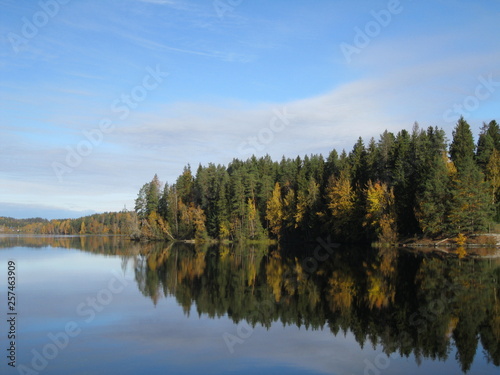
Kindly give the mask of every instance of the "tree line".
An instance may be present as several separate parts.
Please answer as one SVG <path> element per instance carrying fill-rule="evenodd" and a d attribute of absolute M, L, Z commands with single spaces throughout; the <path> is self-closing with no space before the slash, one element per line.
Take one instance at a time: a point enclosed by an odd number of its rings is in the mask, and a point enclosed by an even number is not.
<path fill-rule="evenodd" d="M 8 217 L 0 217 L 0 232 L 6 232 L 38 234 L 69 235 L 103 234 L 120 235 L 130 235 L 136 231 L 138 227 L 137 217 L 136 213 L 124 210 L 120 212 L 109 212 L 91 215 L 75 219 L 59 219 L 49 220 L 40 218 L 26 219 L 16 219 Z"/>
<path fill-rule="evenodd" d="M 456 123 L 449 146 L 444 131 L 436 127 L 421 129 L 416 123 L 411 132 L 403 129 L 396 134 L 386 131 L 376 141 L 373 137 L 366 146 L 361 136 L 350 152 L 332 150 L 326 159 L 320 154 L 273 161 L 268 155 L 258 158 L 254 156 L 245 161 L 234 158 L 227 166 L 210 163 L 206 166 L 199 165 L 195 173 L 187 165 L 174 183 L 162 184 L 157 175 L 140 189 L 135 204 L 139 225 L 137 237 L 165 239 L 228 240 L 238 241 L 274 239 L 282 241 L 311 240 L 323 233 L 332 233 L 338 240 L 350 242 L 368 241 L 395 242 L 402 237 L 417 236 L 436 237 L 485 231 L 492 222 L 500 222 L 500 128 L 495 120 L 483 124 L 476 144 L 469 124 L 462 117 Z"/>

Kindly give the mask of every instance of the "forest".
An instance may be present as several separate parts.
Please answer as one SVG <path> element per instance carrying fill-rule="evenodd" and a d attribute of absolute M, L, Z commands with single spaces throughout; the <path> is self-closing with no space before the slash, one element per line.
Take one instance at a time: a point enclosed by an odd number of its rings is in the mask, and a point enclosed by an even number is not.
<path fill-rule="evenodd" d="M 246 160 L 233 159 L 228 165 L 199 165 L 194 173 L 188 164 L 175 182 L 162 184 L 157 175 L 142 186 L 135 201 L 135 210 L 97 214 L 77 219 L 56 220 L 0 218 L 0 232 L 16 232 L 46 234 L 110 234 L 131 235 L 134 239 L 217 241 L 227 242 L 276 241 L 283 243 L 310 241 L 326 233 L 339 242 L 348 243 L 362 242 L 392 244 L 406 238 L 438 238 L 482 232 L 499 227 L 500 217 L 500 127 L 495 120 L 483 124 L 476 144 L 469 124 L 461 117 L 453 130 L 451 142 L 447 140 L 445 132 L 437 127 L 421 128 L 415 123 L 411 132 L 403 129 L 396 134 L 386 131 L 376 140 L 371 138 L 366 146 L 360 137 L 350 152 L 332 150 L 326 158 L 320 154 L 273 161 L 268 155 L 258 158 L 254 156 Z"/>
<path fill-rule="evenodd" d="M 0 217 L 0 233 L 26 233 L 35 234 L 68 235 L 102 234 L 119 235 L 130 235 L 137 227 L 137 217 L 134 212 L 129 212 L 125 210 L 119 212 L 109 212 L 91 215 L 75 219 L 71 219 L 49 220 L 41 218 L 23 219 L 15 219 L 8 217 Z"/>
<path fill-rule="evenodd" d="M 320 154 L 274 161 L 268 156 L 258 158 L 254 156 L 245 161 L 235 159 L 227 165 L 199 165 L 194 173 L 188 164 L 174 183 L 162 184 L 157 175 L 140 189 L 135 206 L 139 227 L 138 238 L 177 240 L 184 239 L 231 241 L 260 241 L 270 239 L 280 242 L 309 241 L 327 232 L 340 242 L 365 242 L 396 243 L 400 238 L 417 237 L 434 238 L 487 231 L 492 224 L 500 222 L 500 128 L 495 120 L 483 124 L 476 144 L 469 124 L 462 117 L 457 122 L 449 145 L 444 130 L 432 126 L 425 130 L 415 124 L 411 132 L 403 129 L 396 134 L 386 131 L 376 140 L 371 138 L 367 145 L 359 138 L 350 152 L 332 150 L 326 158 Z"/>

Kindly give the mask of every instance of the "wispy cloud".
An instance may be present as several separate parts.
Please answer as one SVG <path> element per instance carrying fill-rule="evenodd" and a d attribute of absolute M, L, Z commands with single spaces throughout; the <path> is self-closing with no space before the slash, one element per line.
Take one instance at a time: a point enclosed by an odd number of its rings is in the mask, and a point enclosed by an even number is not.
<path fill-rule="evenodd" d="M 150 40 L 131 35 L 126 38 L 131 41 L 142 47 L 158 52 L 170 51 L 180 53 L 194 55 L 211 58 L 217 59 L 228 62 L 240 62 L 247 63 L 252 61 L 256 56 L 242 54 L 233 52 L 227 52 L 214 50 L 208 51 L 199 50 L 195 50 L 173 47 L 160 42 Z"/>
<path fill-rule="evenodd" d="M 455 4 L 447 1 L 416 6 L 406 2 L 402 13 L 347 65 L 338 47 L 341 42 L 353 40 L 355 26 L 363 27 L 371 17 L 372 1 L 363 3 L 319 1 L 313 6 L 306 2 L 244 2 L 220 19 L 211 1 L 171 0 L 128 0 L 122 8 L 114 2 L 90 0 L 83 2 L 70 2 L 16 55 L 10 47 L 5 35 L 22 28 L 22 17 L 30 18 L 39 8 L 38 3 L 3 1 L 2 10 L 5 22 L 0 23 L 0 43 L 8 47 L 0 52 L 1 85 L 0 192 L 3 199 L 14 203 L 39 202 L 68 208 L 101 210 L 131 206 L 138 188 L 155 173 L 172 183 L 186 164 L 229 163 L 234 157 L 249 158 L 248 148 L 242 153 L 240 144 L 269 131 L 275 112 L 284 110 L 291 115 L 290 123 L 253 151 L 259 156 L 268 153 L 274 158 L 328 152 L 333 148 L 350 150 L 359 135 L 366 140 L 388 130 L 410 129 L 415 120 L 423 126 L 442 126 L 450 136 L 454 124 L 443 122 L 443 112 L 473 93 L 481 74 L 500 82 L 498 4 L 489 2 Z M 116 128 L 60 183 L 50 166 L 55 161 L 64 161 L 70 148 L 74 148 L 85 139 L 82 131 L 96 128 L 103 117 L 113 118 Z M 145 67 L 158 65 L 170 74 L 163 86 L 142 100 L 140 89 Z M 498 116 L 497 103 L 500 93 L 497 89 L 468 119 L 473 127 Z M 130 117 L 119 121 L 110 106 L 116 99 L 127 100 L 131 95 L 140 96 L 130 107 Z"/>

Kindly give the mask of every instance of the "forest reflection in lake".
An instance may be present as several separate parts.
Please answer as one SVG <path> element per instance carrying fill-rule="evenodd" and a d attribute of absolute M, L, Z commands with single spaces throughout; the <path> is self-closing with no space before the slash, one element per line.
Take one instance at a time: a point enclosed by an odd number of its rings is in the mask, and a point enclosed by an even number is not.
<path fill-rule="evenodd" d="M 292 250 L 253 246 L 238 247 L 230 245 L 198 246 L 182 243 L 133 243 L 118 237 L 4 237 L 0 238 L 0 246 L 9 252 L 9 258 L 18 248 L 43 247 L 73 249 L 100 255 L 92 260 L 97 264 L 105 258 L 118 259 L 133 277 L 135 287 L 148 299 L 153 310 L 166 299 L 174 299 L 188 317 L 196 311 L 200 317 L 207 317 L 211 320 L 230 319 L 235 327 L 219 332 L 219 347 L 224 349 L 229 359 L 234 352 L 243 353 L 249 349 L 253 331 L 263 326 L 258 335 L 272 334 L 272 328 L 277 322 L 286 327 L 301 327 L 311 332 L 328 331 L 333 338 L 353 337 L 360 352 L 366 347 L 377 347 L 384 355 L 367 360 L 360 355 L 361 368 L 370 373 L 398 373 L 397 358 L 411 358 L 411 373 L 424 373 L 426 363 L 443 362 L 448 369 L 459 367 L 464 373 L 496 373 L 500 364 L 500 262 L 496 259 L 459 259 L 430 254 L 422 255 L 395 248 L 382 249 L 339 247 L 331 251 L 315 252 L 316 244 Z M 261 349 L 273 352 L 273 344 L 269 336 L 269 346 Z"/>

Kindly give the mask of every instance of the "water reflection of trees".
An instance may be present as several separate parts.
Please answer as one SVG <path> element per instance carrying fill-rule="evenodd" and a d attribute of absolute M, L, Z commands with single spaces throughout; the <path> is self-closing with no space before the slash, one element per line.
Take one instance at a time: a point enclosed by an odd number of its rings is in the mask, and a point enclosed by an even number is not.
<path fill-rule="evenodd" d="M 392 249 L 381 249 L 375 254 L 350 251 L 347 256 L 339 252 L 323 262 L 311 273 L 300 259 L 256 247 L 229 250 L 227 246 L 198 248 L 184 243 L 166 248 L 158 247 L 150 249 L 139 256 L 135 270 L 139 289 L 155 303 L 164 296 L 173 295 L 188 314 L 195 305 L 198 313 L 214 317 L 227 315 L 236 322 L 243 320 L 268 327 L 275 321 L 315 329 L 328 326 L 334 335 L 351 331 L 360 345 L 380 345 L 387 354 L 396 352 L 404 356 L 414 355 L 419 363 L 424 358 L 446 360 L 454 343 L 457 349 L 457 359 L 466 373 L 471 367 L 480 339 L 488 362 L 500 366 L 500 266 L 490 261 L 442 259 L 430 256 L 422 257 Z"/>
<path fill-rule="evenodd" d="M 140 252 L 144 248 L 141 245 L 130 241 L 127 236 L 107 236 L 65 235 L 58 236 L 46 235 L 9 235 L 5 236 L 0 236 L 0 249 L 5 248 L 21 247 L 34 248 L 45 248 L 49 247 L 56 248 L 75 249 L 105 255 L 114 255 L 131 256 Z"/>
<path fill-rule="evenodd" d="M 404 356 L 414 355 L 418 363 L 424 358 L 446 360 L 454 344 L 457 349 L 457 359 L 465 373 L 471 368 L 480 340 L 487 361 L 500 367 L 500 262 L 491 260 L 477 260 L 441 259 L 435 256 L 419 256 L 389 248 L 374 251 L 370 249 L 339 249 L 311 270 L 300 256 L 254 246 L 243 248 L 231 248 L 227 245 L 216 247 L 197 247 L 187 244 L 166 244 L 160 243 L 136 244 L 121 237 L 93 236 L 59 237 L 4 237 L 0 237 L 0 248 L 25 247 L 50 247 L 82 250 L 98 254 L 122 257 L 124 268 L 133 260 L 135 276 L 139 290 L 156 304 L 160 298 L 173 295 L 188 315 L 194 305 L 198 313 L 214 317 L 228 316 L 235 322 L 245 320 L 254 325 L 269 327 L 274 321 L 314 329 L 328 327 L 334 335 L 351 331 L 360 346 L 368 345 L 379 346 L 388 354 L 396 352 Z"/>

